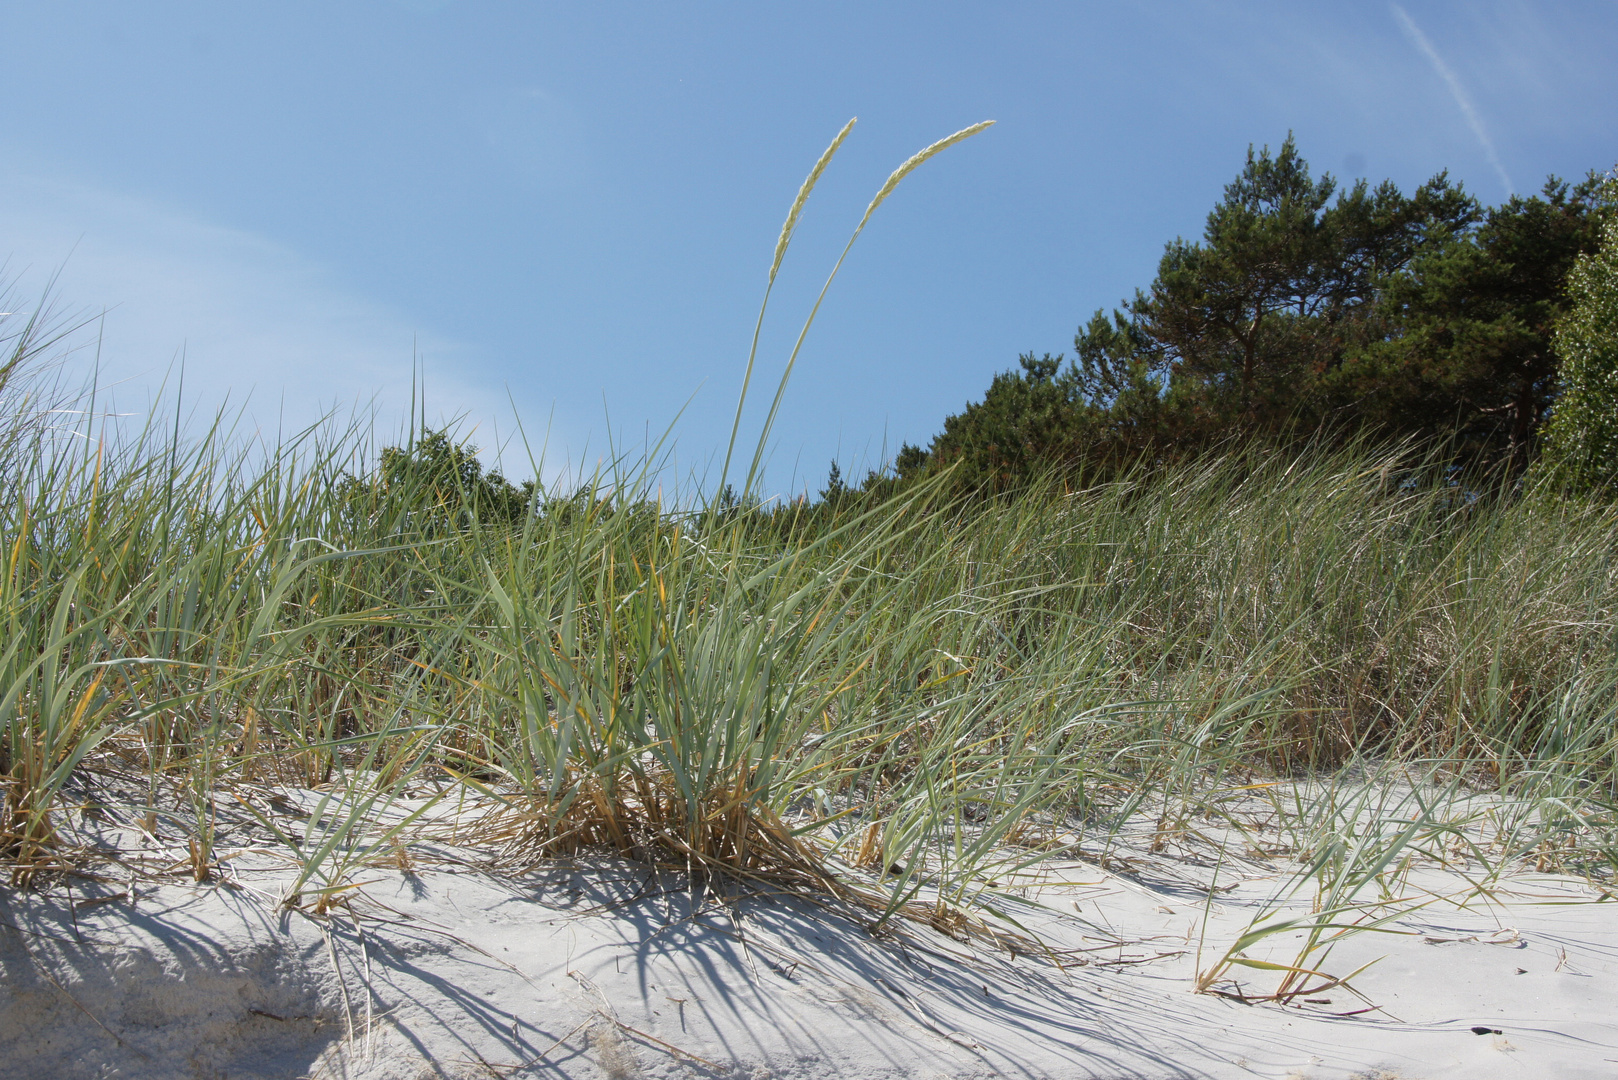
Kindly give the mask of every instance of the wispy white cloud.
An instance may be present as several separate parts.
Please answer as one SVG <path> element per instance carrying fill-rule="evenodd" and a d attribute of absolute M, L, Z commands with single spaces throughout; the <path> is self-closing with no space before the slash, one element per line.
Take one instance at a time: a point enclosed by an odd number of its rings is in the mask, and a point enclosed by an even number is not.
<path fill-rule="evenodd" d="M 141 407 L 165 384 L 174 390 L 182 356 L 187 408 L 207 416 L 223 404 L 245 408 L 247 431 L 296 430 L 331 414 L 374 411 L 382 433 L 391 434 L 408 413 L 415 355 L 425 367 L 429 422 L 462 416 L 485 448 L 510 431 L 511 406 L 500 386 L 483 377 L 467 346 L 440 335 L 401 311 L 355 294 L 326 269 L 281 244 L 242 230 L 213 225 L 172 207 L 60 178 L 20 172 L 0 172 L 0 261 L 7 262 L 15 299 L 39 295 L 54 274 L 57 307 L 82 314 L 106 313 L 99 325 L 101 379 L 115 388 L 120 408 Z M 94 352 L 85 348 L 72 361 L 86 369 Z M 526 473 L 526 463 L 513 463 L 513 472 Z"/>
<path fill-rule="evenodd" d="M 1460 80 L 1406 10 L 1395 2 L 1390 6 L 1403 31 L 1424 55 L 1436 73 L 1446 84 L 1455 102 L 1482 148 L 1487 160 L 1510 195 L 1515 194 L 1514 184 L 1504 168 L 1491 138 L 1471 99 Z"/>

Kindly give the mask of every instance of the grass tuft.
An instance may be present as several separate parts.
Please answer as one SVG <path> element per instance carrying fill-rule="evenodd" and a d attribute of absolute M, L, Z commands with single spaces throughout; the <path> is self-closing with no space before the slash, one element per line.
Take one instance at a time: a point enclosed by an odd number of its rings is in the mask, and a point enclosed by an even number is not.
<path fill-rule="evenodd" d="M 953 500 L 938 480 L 807 509 L 759 505 L 758 465 L 812 311 L 786 364 L 740 499 L 727 506 L 671 483 L 659 460 L 626 461 L 570 490 L 539 491 L 518 521 L 446 511 L 445 478 L 378 477 L 373 430 L 323 425 L 266 448 L 234 440 L 225 417 L 194 438 L 160 415 L 128 428 L 97 413 L 101 394 L 53 382 L 42 319 L 7 340 L 0 499 L 0 854 L 20 888 L 96 862 L 75 830 L 89 810 L 145 837 L 151 871 L 210 881 L 231 858 L 221 835 L 239 827 L 286 856 L 290 900 L 317 912 L 342 903 L 370 865 L 414 866 L 428 841 L 478 847 L 510 864 L 589 849 L 844 898 L 881 928 L 900 918 L 997 941 L 995 883 L 1057 854 L 1106 854 L 1131 821 L 1151 820 L 1151 850 L 1170 852 L 1222 825 L 1225 845 L 1248 843 L 1226 807 L 1232 791 L 1269 793 L 1320 902 L 1304 922 L 1260 920 L 1203 972 L 1209 988 L 1280 928 L 1306 933 L 1306 948 L 1278 972 L 1280 998 L 1317 988 L 1331 941 L 1378 925 L 1363 891 L 1384 886 L 1404 857 L 1438 850 L 1448 827 L 1421 812 L 1342 804 L 1343 777 L 1397 777 L 1421 790 L 1495 792 L 1490 840 L 1467 839 L 1469 857 L 1500 868 L 1515 861 L 1610 882 L 1618 865 L 1618 572 L 1612 553 L 1618 510 L 1543 490 L 1458 486 L 1438 454 L 1418 448 L 1249 446 L 1072 492 L 1057 479 L 999 499 Z M 772 279 L 809 194 L 850 128 L 816 162 L 782 228 Z M 987 125 L 974 125 L 911 157 L 877 192 L 865 220 L 913 168 Z"/>

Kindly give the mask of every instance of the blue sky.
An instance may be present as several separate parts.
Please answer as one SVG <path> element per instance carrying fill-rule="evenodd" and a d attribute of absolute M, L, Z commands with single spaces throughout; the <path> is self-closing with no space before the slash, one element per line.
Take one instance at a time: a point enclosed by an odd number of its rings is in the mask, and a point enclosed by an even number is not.
<path fill-rule="evenodd" d="M 772 383 L 813 294 L 871 195 L 894 165 L 930 141 L 983 118 L 998 125 L 924 166 L 881 209 L 834 285 L 789 390 L 771 461 L 772 488 L 819 486 L 834 455 L 848 471 L 931 435 L 1021 352 L 1069 351 L 1077 324 L 1149 281 L 1165 240 L 1194 235 L 1251 143 L 1278 145 L 1290 129 L 1316 171 L 1416 185 L 1444 168 L 1489 203 L 1618 160 L 1618 4 L 1542 3 L 750 4 L 364 2 L 304 4 L 56 3 L 6 7 L 7 62 L 0 66 L 0 245 L 17 308 L 38 295 L 54 272 L 59 309 L 98 314 L 101 370 L 137 412 L 183 352 L 190 403 L 246 402 L 250 422 L 272 429 L 364 403 L 393 431 L 409 399 L 413 351 L 425 364 L 431 420 L 458 414 L 491 451 L 522 423 L 534 444 L 550 439 L 550 468 L 599 456 L 611 431 L 631 448 L 675 420 L 680 465 L 699 470 L 722 450 L 775 237 L 803 174 L 849 116 L 861 120 L 810 204 L 777 290 L 763 342 L 760 377 Z M 507 443 L 507 471 L 527 475 L 523 452 Z"/>

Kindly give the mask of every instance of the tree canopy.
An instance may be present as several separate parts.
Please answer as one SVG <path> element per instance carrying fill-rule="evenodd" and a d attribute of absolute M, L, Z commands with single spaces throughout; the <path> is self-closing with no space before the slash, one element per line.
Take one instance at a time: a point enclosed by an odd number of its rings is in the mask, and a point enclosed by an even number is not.
<path fill-rule="evenodd" d="M 366 478 L 350 478 L 347 485 L 349 502 L 456 524 L 504 522 L 513 524 L 522 520 L 536 496 L 536 483 L 530 480 L 518 488 L 496 471 L 484 469 L 476 446 L 453 439 L 448 431 L 425 429 L 416 434 L 403 446 L 384 447 L 374 474 Z"/>
<path fill-rule="evenodd" d="M 1342 187 L 1328 174 L 1315 179 L 1290 135 L 1276 152 L 1249 148 L 1244 166 L 1207 217 L 1201 239 L 1168 242 L 1153 282 L 1111 313 L 1099 309 L 1076 333 L 1074 357 L 1025 354 L 1016 369 L 995 376 L 982 400 L 947 418 L 930 448 L 904 447 L 897 463 L 900 476 L 950 466 L 965 486 L 1004 488 L 1046 468 L 1108 470 L 1139 461 L 1181 458 L 1233 437 L 1282 437 L 1325 430 L 1356 436 L 1453 438 L 1460 453 L 1482 460 L 1525 466 L 1558 389 L 1553 330 L 1569 306 L 1568 272 L 1598 241 L 1600 207 L 1611 200 L 1594 177 L 1574 186 L 1551 177 L 1541 193 L 1487 209 L 1441 172 L 1407 196 L 1391 181 Z"/>
<path fill-rule="evenodd" d="M 1609 208 L 1603 222 L 1599 248 L 1595 253 L 1580 256 L 1568 279 L 1569 306 L 1555 330 L 1556 353 L 1562 358 L 1561 391 L 1547 428 L 1547 464 L 1575 489 L 1601 488 L 1610 492 L 1618 481 L 1618 211 L 1618 173 L 1604 183 L 1604 196 Z"/>

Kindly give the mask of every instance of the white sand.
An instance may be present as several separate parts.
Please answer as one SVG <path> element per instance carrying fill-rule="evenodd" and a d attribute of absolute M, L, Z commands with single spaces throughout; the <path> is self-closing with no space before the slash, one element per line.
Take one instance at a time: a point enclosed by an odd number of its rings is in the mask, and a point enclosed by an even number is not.
<path fill-rule="evenodd" d="M 1204 965 L 1238 935 L 1276 881 L 1258 874 L 1208 907 L 1196 873 L 1163 857 L 1122 878 L 1081 862 L 1050 868 L 1067 882 L 1034 892 L 1047 910 L 1022 907 L 1026 927 L 1065 959 L 1066 967 L 969 946 L 924 927 L 878 940 L 852 921 L 799 900 L 759 897 L 726 904 L 628 862 L 563 864 L 515 878 L 449 869 L 369 872 L 357 927 L 340 913 L 329 928 L 273 902 L 285 870 L 239 868 L 236 887 L 148 885 L 129 898 L 83 904 L 112 888 L 31 894 L 0 892 L 0 1076 L 168 1080 L 172 1078 L 683 1077 L 809 1078 L 990 1077 L 1611 1078 L 1618 1074 L 1618 906 L 1574 879 L 1522 874 L 1487 903 L 1432 904 L 1396 924 L 1405 935 L 1365 934 L 1343 941 L 1324 966 L 1337 974 L 1384 957 L 1355 981 L 1368 1004 L 1339 987 L 1325 1004 L 1252 1004 L 1192 992 L 1200 937 Z M 1458 872 L 1425 869 L 1410 884 L 1440 894 L 1465 889 Z M 1274 987 L 1274 975 L 1242 971 L 1248 994 Z M 1279 938 L 1254 953 L 1278 958 L 1293 938 Z"/>

